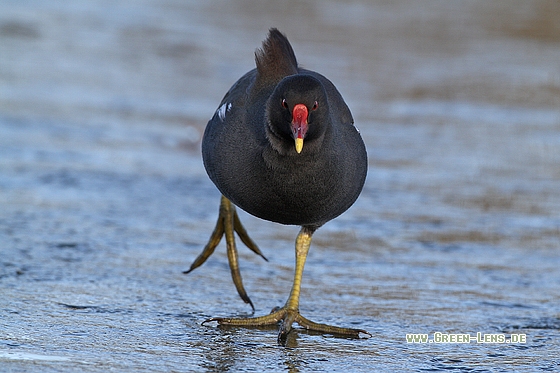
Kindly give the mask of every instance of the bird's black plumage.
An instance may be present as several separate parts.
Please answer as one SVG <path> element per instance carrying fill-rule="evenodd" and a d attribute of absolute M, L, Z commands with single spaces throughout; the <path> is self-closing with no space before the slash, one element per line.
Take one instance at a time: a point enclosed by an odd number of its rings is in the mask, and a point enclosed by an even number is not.
<path fill-rule="evenodd" d="M 351 113 L 337 89 L 327 78 L 316 72 L 299 68 L 293 50 L 285 36 L 275 29 L 271 29 L 261 49 L 256 52 L 256 67 L 238 80 L 227 93 L 206 128 L 202 144 L 203 161 L 208 175 L 223 195 L 245 211 L 260 218 L 278 223 L 304 226 L 314 229 L 343 213 L 354 203 L 362 189 L 367 171 L 367 158 L 365 146 L 358 131 L 354 125 Z M 308 110 L 308 128 L 301 153 L 296 152 L 291 126 L 294 106 L 302 103 Z"/>

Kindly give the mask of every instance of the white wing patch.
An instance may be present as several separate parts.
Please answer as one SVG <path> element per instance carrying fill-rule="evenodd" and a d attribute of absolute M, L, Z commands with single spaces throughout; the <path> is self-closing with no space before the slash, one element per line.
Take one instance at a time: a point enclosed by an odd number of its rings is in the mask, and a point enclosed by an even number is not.
<path fill-rule="evenodd" d="M 224 121 L 226 116 L 226 113 L 230 111 L 232 106 L 232 104 L 230 103 L 225 103 L 217 109 L 217 112 L 219 117 L 221 121 Z"/>

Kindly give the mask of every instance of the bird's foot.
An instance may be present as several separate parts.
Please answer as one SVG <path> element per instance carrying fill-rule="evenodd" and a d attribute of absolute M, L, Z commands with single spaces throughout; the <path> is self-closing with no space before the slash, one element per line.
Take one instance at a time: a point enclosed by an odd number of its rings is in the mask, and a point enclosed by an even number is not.
<path fill-rule="evenodd" d="M 240 221 L 234 205 L 226 198 L 222 195 L 220 206 L 218 220 L 209 240 L 202 252 L 195 260 L 189 269 L 182 273 L 189 273 L 204 263 L 212 254 L 224 235 L 226 239 L 228 260 L 233 281 L 240 296 L 244 302 L 250 304 L 254 312 L 254 306 L 252 302 L 245 291 L 239 269 L 237 249 L 235 242 L 234 231 L 236 232 L 243 243 L 252 251 L 268 261 L 254 242 L 248 235 Z"/>
<path fill-rule="evenodd" d="M 292 328 L 292 324 L 295 322 L 302 327 L 307 330 L 339 336 L 343 336 L 355 338 L 360 338 L 361 334 L 372 337 L 370 333 L 361 329 L 346 328 L 328 325 L 314 322 L 307 319 L 300 314 L 298 310 L 290 309 L 285 306 L 274 310 L 268 315 L 259 317 L 245 318 L 229 318 L 213 317 L 205 320 L 202 324 L 216 321 L 220 325 L 228 326 L 251 327 L 267 326 L 279 324 L 278 343 L 283 346 L 285 346 L 288 335 Z"/>

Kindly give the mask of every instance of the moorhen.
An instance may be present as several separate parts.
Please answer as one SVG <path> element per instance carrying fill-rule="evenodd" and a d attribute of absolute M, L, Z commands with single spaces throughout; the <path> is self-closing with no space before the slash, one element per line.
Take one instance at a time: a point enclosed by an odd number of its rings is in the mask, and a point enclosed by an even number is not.
<path fill-rule="evenodd" d="M 285 305 L 267 316 L 247 318 L 210 318 L 203 323 L 215 321 L 222 325 L 253 326 L 280 324 L 278 339 L 280 344 L 284 344 L 294 322 L 307 329 L 330 334 L 359 337 L 361 333 L 371 336 L 366 330 L 338 327 L 312 322 L 299 314 L 299 297 L 303 271 L 312 235 L 320 226 L 343 213 L 354 203 L 363 188 L 367 171 L 367 158 L 366 149 L 349 110 L 342 97 L 331 81 L 319 73 L 298 67 L 295 55 L 287 37 L 272 27 L 261 49 L 255 52 L 256 67 L 238 80 L 225 95 L 205 130 L 202 142 L 202 155 L 206 172 L 222 194 L 218 221 L 208 243 L 186 273 L 190 272 L 205 262 L 225 234 L 229 264 L 234 283 L 241 298 L 255 310 L 244 288 L 239 270 L 234 230 L 246 246 L 264 258 L 263 254 L 249 236 L 239 220 L 235 205 L 257 217 L 274 222 L 301 226 L 295 245 L 296 256 L 295 275 L 290 295 Z"/>

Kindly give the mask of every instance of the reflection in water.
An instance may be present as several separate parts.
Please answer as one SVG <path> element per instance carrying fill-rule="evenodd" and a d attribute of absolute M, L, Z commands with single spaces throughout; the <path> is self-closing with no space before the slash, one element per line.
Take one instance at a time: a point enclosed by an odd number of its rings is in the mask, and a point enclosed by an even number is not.
<path fill-rule="evenodd" d="M 236 369 L 232 369 L 238 360 L 237 356 L 239 352 L 232 342 L 229 334 L 224 334 L 217 338 L 213 338 L 212 343 L 206 354 L 205 359 L 201 365 L 208 372 L 224 372 L 233 371 Z"/>

